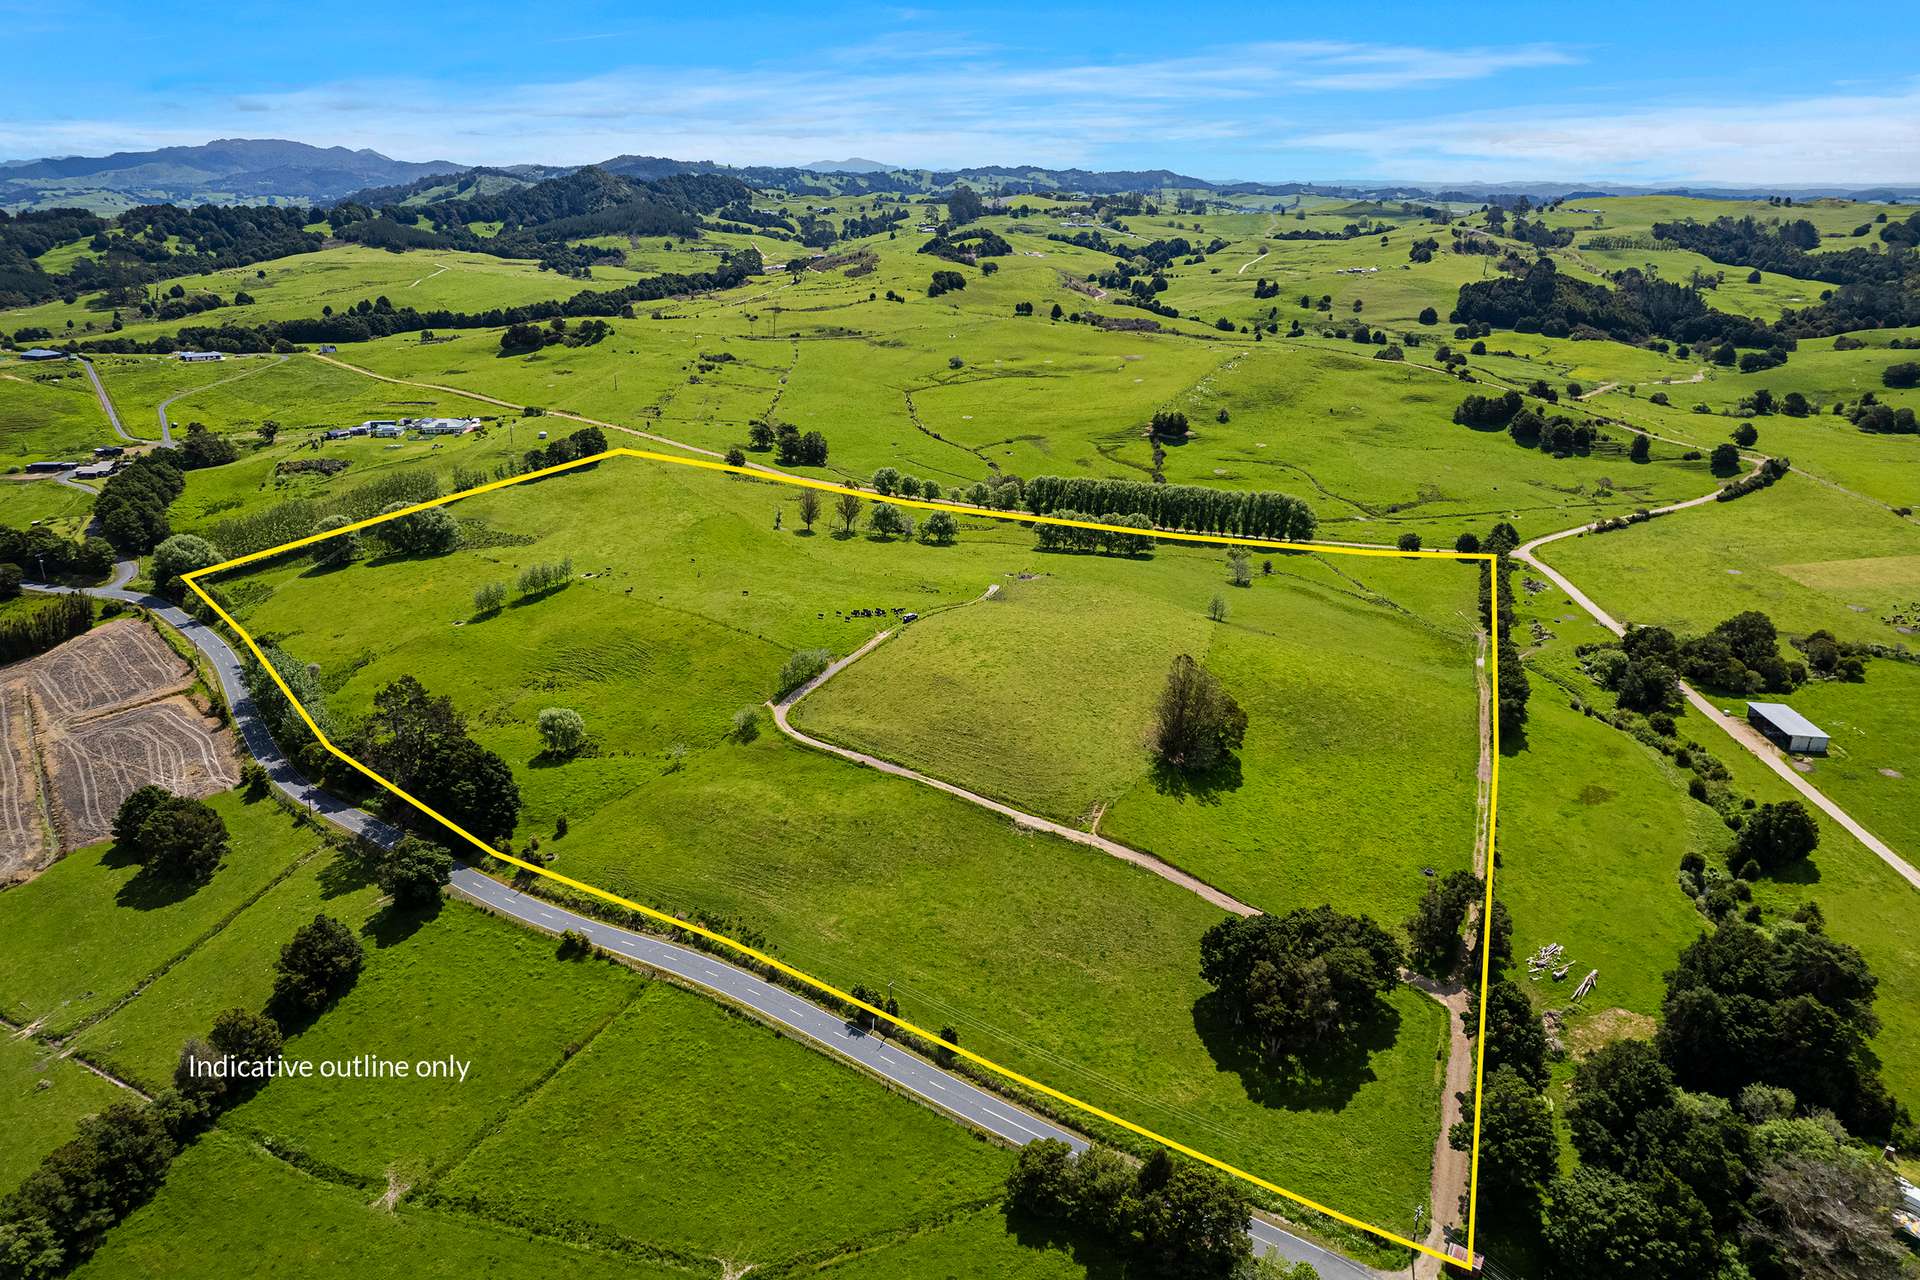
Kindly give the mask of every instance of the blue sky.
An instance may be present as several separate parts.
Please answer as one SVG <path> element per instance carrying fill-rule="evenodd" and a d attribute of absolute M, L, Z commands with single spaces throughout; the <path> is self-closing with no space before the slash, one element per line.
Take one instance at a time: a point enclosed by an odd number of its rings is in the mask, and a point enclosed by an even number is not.
<path fill-rule="evenodd" d="M 582 163 L 626 152 L 743 163 L 804 163 L 853 155 L 930 168 L 986 163 L 1176 170 L 1216 179 L 1578 180 L 1637 183 L 1920 183 L 1920 20 L 1910 4 L 1606 4 L 1175 4 L 876 6 L 731 3 L 707 5 L 351 3 L 268 7 L 0 0 L 0 158 L 100 152 L 236 137 L 280 137 L 469 163 Z"/>

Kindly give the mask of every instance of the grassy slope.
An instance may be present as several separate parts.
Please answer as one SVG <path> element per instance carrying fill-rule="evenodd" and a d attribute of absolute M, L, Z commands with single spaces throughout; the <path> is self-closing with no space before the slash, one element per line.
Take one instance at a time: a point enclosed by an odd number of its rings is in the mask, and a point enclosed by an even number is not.
<path fill-rule="evenodd" d="M 926 1224 L 961 1204 L 993 1202 L 1012 1157 L 914 1102 L 880 1094 L 863 1076 L 694 996 L 657 982 L 435 1186 L 438 1195 L 520 1222 L 582 1225 L 684 1254 L 760 1265 Z M 822 1150 L 835 1153 L 831 1167 L 820 1162 Z"/>
<path fill-rule="evenodd" d="M 203 1034 L 218 1013 L 231 1007 L 264 1008 L 273 987 L 272 958 L 295 930 L 322 911 L 359 930 L 374 918 L 382 894 L 348 854 L 328 849 L 277 884 L 227 926 L 107 1018 L 86 1028 L 75 1040 L 76 1050 L 151 1088 L 161 1088 L 170 1077 L 185 1034 Z"/>
<path fill-rule="evenodd" d="M 293 826 L 285 813 L 269 801 L 246 803 L 234 792 L 208 798 L 227 823 L 232 842 L 227 858 L 210 882 L 184 895 L 141 874 L 141 867 L 116 855 L 110 842 L 74 851 L 32 881 L 0 895 L 0 996 L 6 1017 L 21 1023 L 43 1021 L 43 1031 L 61 1032 L 106 1009 L 210 931 L 318 845 L 315 836 Z"/>
<path fill-rule="evenodd" d="M 643 980 L 612 965 L 557 967 L 552 939 L 461 905 L 449 905 L 430 921 L 383 912 L 361 930 L 371 956 L 357 986 L 335 1009 L 289 1041 L 288 1055 L 324 1060 L 367 1053 L 413 1061 L 450 1056 L 473 1063 L 465 1083 L 304 1079 L 264 1090 L 222 1122 L 271 1140 L 276 1150 L 296 1150 L 377 1186 L 391 1169 L 411 1183 L 453 1162 L 561 1062 L 633 997 Z"/>
<path fill-rule="evenodd" d="M 0 1145 L 0 1188 L 12 1189 L 51 1151 L 72 1138 L 79 1120 L 117 1101 L 132 1100 L 132 1096 L 108 1081 L 63 1058 L 45 1044 L 17 1038 L 10 1031 L 0 1035 L 0 1128 L 8 1139 Z"/>
<path fill-rule="evenodd" d="M 999 599 L 927 620 L 837 678 L 799 708 L 800 726 L 1083 828 L 1098 813 L 1103 833 L 1150 850 L 1259 906 L 1274 910 L 1327 900 L 1395 922 L 1419 892 L 1421 865 L 1466 866 L 1472 849 L 1474 709 L 1470 652 L 1463 635 L 1472 606 L 1470 574 L 1446 562 L 1359 568 L 1388 593 L 1425 587 L 1414 574 L 1445 578 L 1434 615 L 1443 632 L 1356 595 L 1343 574 L 1353 562 L 1279 559 L 1276 574 L 1228 595 L 1234 613 L 1225 627 L 1206 622 L 1200 605 L 1226 578 L 1219 562 L 1165 552 L 1152 564 L 1060 556 L 1051 577 L 1011 585 Z M 1205 662 L 1252 717 L 1238 784 L 1191 795 L 1153 774 L 1144 745 L 1164 670 L 1183 651 Z M 1355 663 L 1329 661 L 1340 650 Z"/>
<path fill-rule="evenodd" d="M 459 1280 L 476 1275 L 541 1279 L 557 1274 L 605 1279 L 670 1280 L 692 1274 L 635 1259 L 594 1253 L 465 1216 L 404 1206 L 392 1214 L 370 1206 L 367 1192 L 317 1180 L 228 1133 L 217 1131 L 203 1137 L 177 1160 L 160 1192 L 112 1233 L 103 1249 L 73 1274 L 86 1280 L 203 1276 L 218 1272 L 316 1278 L 351 1274 L 374 1280 Z"/>
<path fill-rule="evenodd" d="M 127 325 L 112 336 L 143 341 L 188 326 L 209 326 L 319 316 L 325 306 L 339 312 L 384 295 L 397 307 L 478 311 L 570 295 L 585 289 L 617 287 L 636 278 L 635 272 L 619 267 L 596 267 L 591 283 L 540 270 L 535 262 L 445 250 L 414 250 L 400 255 L 360 246 L 344 245 L 313 253 L 293 255 L 249 266 L 178 278 L 190 294 L 212 292 L 231 303 L 236 291 L 249 293 L 257 300 L 248 307 L 230 306 L 174 321 L 136 321 L 126 312 Z M 0 322 L 9 330 L 38 325 L 82 340 L 105 337 L 114 312 L 91 293 L 70 304 L 57 301 L 1 313 Z M 76 324 L 70 335 L 64 327 L 70 319 Z"/>
<path fill-rule="evenodd" d="M 1545 548 L 1541 555 L 1603 606 L 1636 622 L 1699 630 L 1747 608 L 1766 611 L 1784 632 L 1802 635 L 1822 627 L 1845 639 L 1891 644 L 1902 638 L 1882 619 L 1920 597 L 1920 529 L 1864 502 L 1843 500 L 1804 477 L 1788 476 L 1763 494 L 1695 509 L 1620 532 L 1567 540 Z"/>
<path fill-rule="evenodd" d="M 0 467 L 12 467 L 39 459 L 87 460 L 92 446 L 116 442 L 87 379 L 77 366 L 70 364 L 35 365 L 12 360 L 0 363 Z"/>
<path fill-rule="evenodd" d="M 68 537 L 78 535 L 91 511 L 93 498 L 77 489 L 45 478 L 30 481 L 0 482 L 0 524 L 22 529 L 39 522 Z"/>
<path fill-rule="evenodd" d="M 782 954 L 837 983 L 897 981 L 910 1016 L 960 1025 L 970 1044 L 1212 1148 L 1394 1222 L 1421 1198 L 1435 1125 L 1432 1069 L 1442 1018 L 1424 999 L 1397 999 L 1398 1038 L 1385 1031 L 1358 1060 L 1332 1066 L 1323 1085 L 1272 1085 L 1272 1106 L 1249 1105 L 1246 1091 L 1195 1031 L 1193 947 L 1217 914 L 1195 898 L 1115 861 L 1065 844 L 1015 835 L 1004 822 L 918 786 L 849 767 L 766 736 L 751 746 L 725 742 L 731 710 L 766 695 L 786 651 L 821 643 L 845 653 L 870 632 L 832 617 L 832 608 L 964 600 L 1035 557 L 1023 532 L 969 530 L 952 549 L 798 536 L 769 527 L 783 495 L 768 488 L 626 462 L 588 476 L 488 496 L 487 519 L 503 529 L 540 529 L 542 542 L 302 579 L 297 565 L 257 575 L 276 589 L 245 620 L 340 677 L 335 707 L 352 716 L 384 682 L 409 669 L 474 714 L 477 731 L 512 763 L 529 801 L 520 833 L 547 835 L 554 817 L 569 815 L 572 833 L 553 845 L 567 873 L 662 906 L 732 915 L 771 939 Z M 464 627 L 475 584 L 566 552 L 595 576 L 546 599 Z M 542 705 L 577 705 L 601 744 L 593 757 L 545 768 L 531 724 Z M 345 591 L 366 603 L 349 616 L 336 607 Z M 665 754 L 676 741 L 692 748 L 679 768 Z M 1363 1173 L 1351 1151 L 1379 1153 Z"/>
<path fill-rule="evenodd" d="M 1681 854 L 1693 849 L 1715 860 L 1731 838 L 1717 812 L 1686 797 L 1687 775 L 1626 735 L 1566 708 L 1570 696 L 1604 708 L 1612 702 L 1579 671 L 1572 647 L 1603 638 L 1600 630 L 1555 589 L 1530 595 L 1521 612 L 1544 623 L 1552 637 L 1529 657 L 1535 687 L 1527 750 L 1502 762 L 1499 892 L 1516 915 L 1515 951 L 1523 956 L 1549 940 L 1563 943 L 1578 975 L 1588 964 L 1602 969 L 1599 997 L 1588 1009 L 1621 1008 L 1657 1014 L 1666 972 L 1681 946 L 1706 926 L 1674 881 Z M 1920 959 L 1904 941 L 1913 892 L 1878 859 L 1822 816 L 1822 847 L 1801 873 L 1759 886 L 1755 899 L 1783 915 L 1808 898 L 1819 901 L 1834 936 L 1860 948 L 1880 980 L 1878 1007 L 1884 1027 L 1875 1045 L 1894 1091 L 1911 1107 L 1920 1095 L 1920 1074 L 1912 1067 L 1920 1050 Z M 1735 792 L 1763 804 L 1795 796 L 1786 783 L 1692 712 L 1676 713 L 1680 740 L 1697 742 L 1732 771 Z M 1543 1005 L 1564 1005 L 1569 991 L 1544 984 L 1533 989 Z"/>

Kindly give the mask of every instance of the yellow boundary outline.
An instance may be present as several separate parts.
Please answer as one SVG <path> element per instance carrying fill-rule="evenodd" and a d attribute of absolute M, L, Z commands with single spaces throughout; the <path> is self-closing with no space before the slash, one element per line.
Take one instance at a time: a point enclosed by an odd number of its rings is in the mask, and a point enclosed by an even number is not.
<path fill-rule="evenodd" d="M 490 857 L 721 946 L 940 1047 L 999 1076 L 1361 1231 L 1443 1261 L 1453 1261 L 1446 1253 L 1331 1208 L 987 1059 L 730 937 L 497 850 L 336 746 L 320 729 L 250 635 L 201 587 L 201 578 L 271 558 L 420 511 L 615 458 L 627 457 L 731 474 L 913 508 L 944 511 L 970 517 L 1090 529 L 1172 541 L 1387 558 L 1415 558 L 1487 562 L 1490 575 L 1497 572 L 1496 554 L 1338 546 L 1137 528 L 987 509 L 939 501 L 889 496 L 779 472 L 628 448 L 615 448 L 591 456 L 488 483 L 183 574 L 181 579 L 244 643 L 319 742 L 333 756 L 408 803 Z M 1491 949 L 1483 942 L 1492 917 L 1500 747 L 1499 731 L 1498 582 L 1489 582 L 1489 655 L 1491 747 L 1478 1031 L 1475 1038 L 1474 1102 L 1466 1247 L 1471 1260 L 1476 1228 L 1487 992 Z"/>

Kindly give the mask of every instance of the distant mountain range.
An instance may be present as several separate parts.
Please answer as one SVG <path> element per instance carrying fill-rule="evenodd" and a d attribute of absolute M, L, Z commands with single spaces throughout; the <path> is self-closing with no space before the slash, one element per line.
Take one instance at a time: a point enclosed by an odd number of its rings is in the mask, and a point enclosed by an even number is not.
<path fill-rule="evenodd" d="M 316 146 L 285 140 L 224 139 L 197 146 L 179 146 L 141 152 L 121 152 L 102 157 L 65 157 L 0 164 L 0 208 L 81 207 L 107 213 L 143 204 L 228 202 L 329 204 L 366 187 L 410 182 L 425 176 L 460 172 L 468 167 L 444 161 L 418 163 L 394 160 L 375 151 Z"/>
<path fill-rule="evenodd" d="M 405 162 L 366 149 L 322 148 L 292 141 L 229 139 L 206 144 L 100 156 L 0 162 L 0 209 L 80 207 L 108 213 L 142 204 L 254 203 L 330 205 L 349 196 L 374 205 L 408 200 L 411 204 L 488 194 L 572 172 L 583 166 L 467 166 L 445 161 Z M 1920 200 L 1920 186 L 1656 187 L 1574 183 L 1426 184 L 1370 181 L 1332 182 L 1214 181 L 1167 170 L 1117 171 L 993 165 L 947 170 L 901 168 L 857 157 L 798 166 L 742 166 L 621 154 L 594 167 L 643 182 L 685 174 L 719 175 L 798 196 L 926 193 L 964 182 L 981 190 L 1014 195 L 1057 190 L 1089 195 L 1178 190 L 1279 197 L 1307 194 L 1376 199 L 1479 201 L 1498 198 L 1665 194 L 1723 198 L 1843 196 L 1867 200 Z"/>
<path fill-rule="evenodd" d="M 890 172 L 901 167 L 857 157 L 850 157 L 844 160 L 814 162 L 800 167 L 818 172 L 831 173 L 841 172 L 856 173 Z"/>

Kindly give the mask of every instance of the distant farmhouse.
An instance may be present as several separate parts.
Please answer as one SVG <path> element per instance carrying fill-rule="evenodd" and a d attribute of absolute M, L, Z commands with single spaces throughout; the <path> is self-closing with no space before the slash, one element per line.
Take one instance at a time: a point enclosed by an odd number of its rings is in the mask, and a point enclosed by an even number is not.
<path fill-rule="evenodd" d="M 176 353 L 176 358 L 183 362 L 216 362 L 223 359 L 222 353 L 216 352 L 182 351 Z"/>
<path fill-rule="evenodd" d="M 1749 722 L 1782 748 L 1795 754 L 1826 754 L 1830 735 L 1787 704 L 1763 702 L 1748 702 L 1747 715 Z"/>
<path fill-rule="evenodd" d="M 67 353 L 56 350 L 36 347 L 28 349 L 21 353 L 21 358 L 30 361 L 41 361 L 63 359 L 68 359 Z"/>
<path fill-rule="evenodd" d="M 400 438 L 410 428 L 424 437 L 433 436 L 462 435 L 480 426 L 480 420 L 476 418 L 412 418 L 396 420 L 367 420 L 353 427 L 332 429 L 325 432 L 323 438 L 330 441 L 359 437 L 390 439 Z"/>
<path fill-rule="evenodd" d="M 411 420 L 410 425 L 423 436 L 459 435 L 474 430 L 479 424 L 479 420 L 471 418 L 423 418 Z"/>

